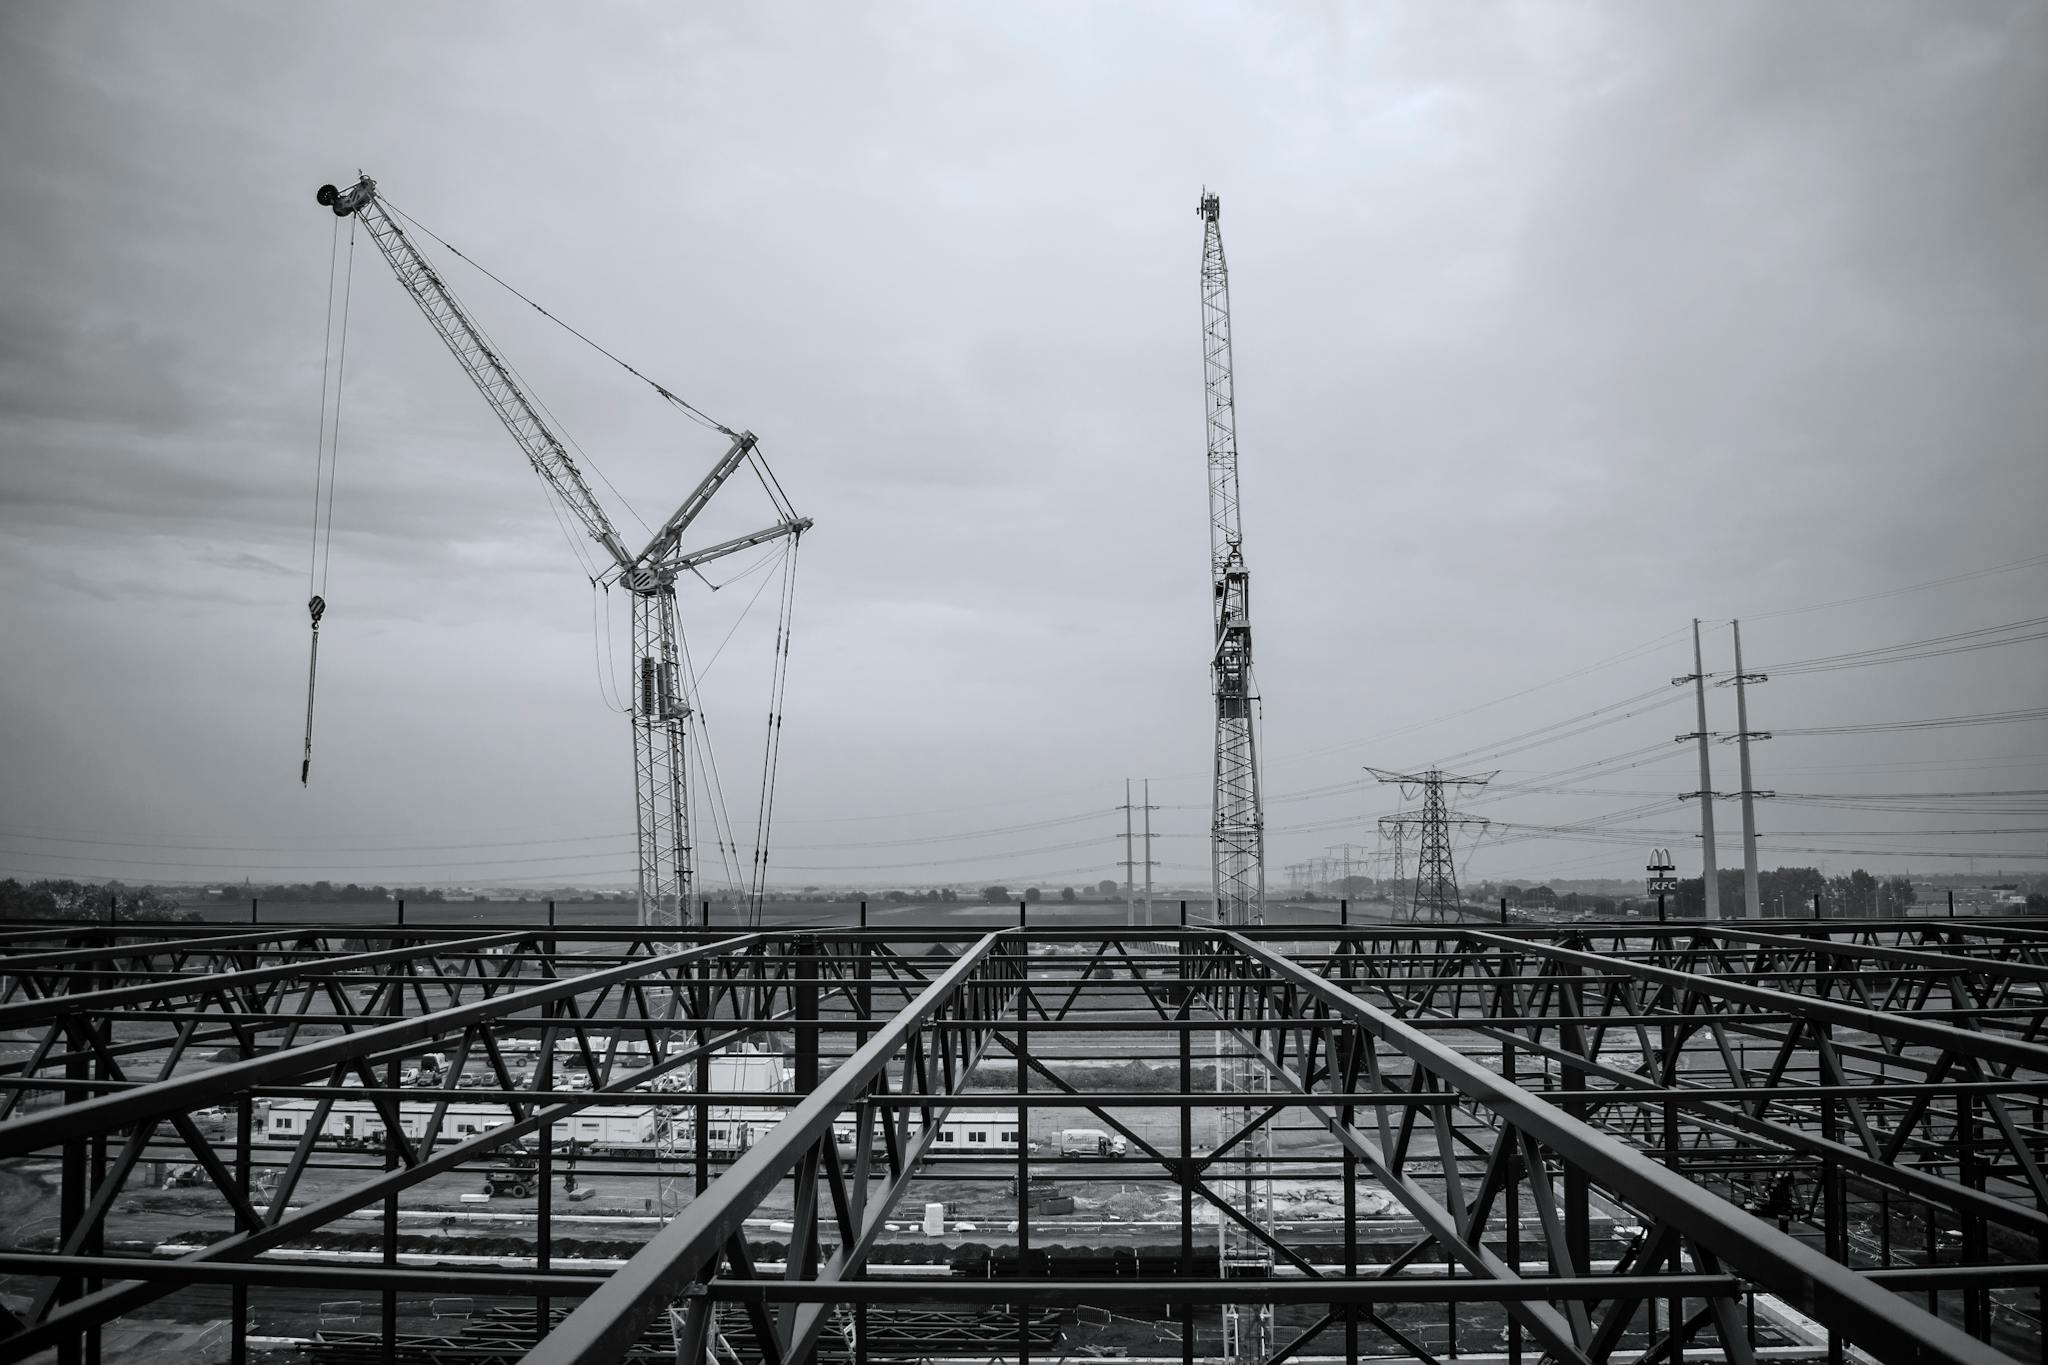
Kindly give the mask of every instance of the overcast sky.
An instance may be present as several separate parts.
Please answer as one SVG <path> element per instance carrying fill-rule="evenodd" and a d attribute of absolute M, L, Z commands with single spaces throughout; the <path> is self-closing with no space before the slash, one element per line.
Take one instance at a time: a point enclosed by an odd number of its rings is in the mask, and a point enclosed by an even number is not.
<path fill-rule="evenodd" d="M 1122 779 L 1151 775 L 1162 884 L 1206 886 L 1209 632 L 1196 197 L 1220 192 L 1234 308 L 1244 511 L 1262 695 L 1270 873 L 1350 841 L 1401 801 L 1360 767 L 1501 769 L 1504 790 L 1466 808 L 1495 820 L 1466 877 L 1636 875 L 1654 842 L 1697 869 L 1694 808 L 1637 810 L 1698 786 L 1689 732 L 1690 619 L 1707 618 L 1706 669 L 1729 672 L 1727 618 L 1743 615 L 1751 668 L 1949 635 L 2048 613 L 2048 11 L 2034 3 L 1383 5 L 179 6 L 65 2 L 0 7 L 0 873 L 512 885 L 623 882 L 632 868 L 628 725 L 606 702 L 629 668 L 616 599 L 609 661 L 589 584 L 534 475 L 365 241 L 356 246 L 312 786 L 298 786 L 312 505 L 330 255 L 350 248 L 313 190 L 367 170 L 401 209 L 717 419 L 756 431 L 792 501 L 817 523 L 801 552 L 777 809 L 777 878 L 792 884 L 1075 883 L 1119 875 Z M 1943 792 L 1894 812 L 1786 800 L 1763 808 L 1764 862 L 1934 870 L 2048 867 L 2041 801 L 1946 794 L 2048 789 L 2048 722 L 1781 737 L 1756 749 L 1757 786 L 1815 798 Z M 629 541 L 694 485 L 723 442 L 454 260 L 447 276 L 579 444 Z M 2048 643 L 1781 677 L 1752 693 L 1751 728 L 1781 731 L 2048 706 Z M 729 635 L 702 693 L 743 858 L 750 852 L 775 598 L 775 559 L 727 588 L 686 583 L 680 601 L 700 663 Z M 702 539 L 773 520 L 759 489 L 733 484 Z M 1510 740 L 1661 686 L 1661 693 L 1530 748 Z M 1709 729 L 1736 730 L 1731 690 L 1710 694 Z M 1723 864 L 1739 863 L 1732 803 L 1721 810 Z M 1715 787 L 1738 789 L 1733 747 L 1718 747 Z M 1594 840 L 1531 834 L 1593 820 Z"/>

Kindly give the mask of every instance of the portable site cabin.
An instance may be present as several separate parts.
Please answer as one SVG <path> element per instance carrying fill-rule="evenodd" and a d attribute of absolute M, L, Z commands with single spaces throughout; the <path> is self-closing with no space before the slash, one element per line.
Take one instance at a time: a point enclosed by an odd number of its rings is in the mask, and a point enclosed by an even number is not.
<path fill-rule="evenodd" d="M 709 1092 L 727 1094 L 786 1095 L 793 1091 L 793 1071 L 780 1054 L 769 1053 L 744 1044 L 709 1059 L 707 1079 Z M 707 1148 L 722 1155 L 741 1153 L 750 1148 L 789 1113 L 788 1106 L 771 1104 L 721 1103 L 703 1107 Z M 681 1119 L 682 1145 L 687 1148 L 695 1143 L 696 1110 L 685 1109 Z"/>
<path fill-rule="evenodd" d="M 958 1155 L 1015 1154 L 1019 1139 L 1018 1114 L 1014 1111 L 985 1111 L 954 1109 L 940 1121 L 938 1134 L 931 1147 L 932 1152 Z"/>
<path fill-rule="evenodd" d="M 709 1061 L 709 1090 L 723 1093 L 777 1094 L 788 1093 L 793 1089 L 793 1071 L 781 1055 L 757 1050 L 746 1044 L 714 1056 Z"/>
<path fill-rule="evenodd" d="M 655 1114 L 650 1106 L 613 1106 L 599 1105 L 584 1109 L 555 1125 L 555 1139 L 558 1143 L 571 1140 L 586 1148 L 614 1148 L 651 1146 L 654 1140 Z"/>
<path fill-rule="evenodd" d="M 635 1146 L 652 1144 L 654 1119 L 650 1107 L 600 1104 L 580 1111 L 556 1126 L 557 1141 L 572 1139 L 587 1146 Z M 455 1142 L 509 1123 L 511 1115 L 504 1104 L 450 1101 L 437 1136 L 440 1142 Z M 372 1104 L 359 1100 L 338 1100 L 331 1105 L 321 1128 L 322 1136 L 338 1140 L 359 1140 L 383 1135 L 384 1119 Z M 284 1099 L 271 1102 L 260 1136 L 266 1141 L 291 1142 L 299 1140 L 314 1120 L 319 1104 L 312 1099 Z M 399 1104 L 401 1132 L 413 1141 L 423 1138 L 437 1106 L 434 1102 L 408 1099 Z"/>
<path fill-rule="evenodd" d="M 258 1137 L 265 1141 L 298 1141 L 313 1123 L 319 1102 L 309 1099 L 277 1099 L 269 1103 Z M 357 1138 L 383 1134 L 384 1128 L 382 1117 L 370 1103 L 359 1100 L 337 1100 L 330 1107 L 321 1129 L 323 1135 L 330 1138 Z"/>

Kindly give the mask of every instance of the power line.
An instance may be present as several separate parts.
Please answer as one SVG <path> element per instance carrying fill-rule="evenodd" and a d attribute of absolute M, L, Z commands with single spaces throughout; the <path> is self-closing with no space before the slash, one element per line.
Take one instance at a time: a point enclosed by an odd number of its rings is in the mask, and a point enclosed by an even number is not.
<path fill-rule="evenodd" d="M 1761 620 L 1803 614 L 1884 599 L 2041 565 L 2048 564 L 2048 552 L 2017 560 L 1882 591 L 1826 602 L 1764 612 L 1749 613 L 1744 619 Z"/>
<path fill-rule="evenodd" d="M 1512 756 L 1565 739 L 1577 737 L 1636 716 L 1667 708 L 1686 699 L 1680 694 L 1671 693 L 1668 687 L 1661 685 L 1646 692 L 1512 738 L 1496 748 L 1467 750 L 1442 761 L 1480 761 Z M 1609 714 L 1625 706 L 1634 708 L 1617 714 Z"/>
<path fill-rule="evenodd" d="M 469 849 L 530 848 L 538 845 L 602 842 L 631 842 L 635 836 L 629 831 L 612 834 L 549 836 L 513 840 L 369 845 L 231 844 L 202 842 L 129 840 L 43 833 L 17 829 L 0 829 L 0 837 L 99 847 L 180 852 L 376 854 L 380 853 L 454 851 Z M 1045 820 L 907 839 L 832 842 L 782 845 L 783 850 L 816 851 L 834 849 L 912 847 L 1048 829 L 1103 818 L 1103 810 L 1089 810 Z"/>
<path fill-rule="evenodd" d="M 1912 720 L 1782 729 L 1772 732 L 1779 737 L 1882 733 L 1893 733 L 1981 725 L 2021 723 L 2048 719 L 2048 706 L 2000 712 Z"/>
<path fill-rule="evenodd" d="M 1773 675 L 1783 677 L 1938 657 L 2035 641 L 2048 638 L 2048 615 L 1908 642 L 1763 666 Z M 2014 631 L 2030 632 L 1997 639 L 1985 638 Z"/>
<path fill-rule="evenodd" d="M 1509 693 L 1387 731 L 1279 756 L 1268 760 L 1268 766 L 1293 762 L 1324 754 L 1362 747 L 1405 735 L 1474 713 L 1651 653 L 1669 643 L 1684 631 L 1669 631 L 1614 655 Z"/>
<path fill-rule="evenodd" d="M 446 250 L 528 305 L 536 312 L 638 379 L 694 420 L 729 437 L 737 436 L 734 431 L 676 395 L 672 390 L 648 377 L 615 354 L 563 320 L 460 250 L 391 201 L 388 196 L 379 195 L 385 206 L 440 244 Z"/>

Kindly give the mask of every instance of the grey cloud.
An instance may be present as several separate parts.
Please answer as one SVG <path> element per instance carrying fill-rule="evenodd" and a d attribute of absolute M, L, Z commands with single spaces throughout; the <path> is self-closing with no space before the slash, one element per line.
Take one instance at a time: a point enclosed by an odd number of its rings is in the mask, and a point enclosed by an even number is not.
<path fill-rule="evenodd" d="M 392 11 L 94 3 L 0 10 L 0 261 L 0 625 L 21 657 L 3 696 L 23 754 L 71 773 L 40 799 L 71 829 L 240 829 L 303 841 L 355 831 L 629 827 L 623 725 L 602 709 L 589 589 L 525 466 L 372 253 L 358 243 L 336 544 L 327 788 L 276 800 L 304 698 L 303 582 L 332 221 L 310 192 L 361 167 L 465 251 L 718 417 L 758 431 L 797 507 L 819 520 L 803 551 L 781 792 L 793 820 L 998 807 L 979 827 L 1115 804 L 1124 773 L 1153 772 L 1182 861 L 1199 865 L 1209 735 L 1195 193 L 1220 190 L 1233 275 L 1247 523 L 1275 792 L 1345 782 L 1356 764 L 1457 752 L 1643 688 L 1687 664 L 1676 646 L 1456 721 L 1358 745 L 1716 615 L 1850 595 L 2019 555 L 2037 536 L 2045 473 L 2047 18 L 2030 4 L 1373 7 L 758 7 L 505 16 L 452 2 Z M 449 277 L 587 454 L 602 500 L 663 516 L 720 444 L 468 270 Z M 1897 716 L 1995 708 L 2034 677 L 2014 652 L 1937 671 L 1773 684 L 1756 705 L 1785 727 L 1848 707 Z M 1856 647 L 2031 613 L 2038 577 L 1755 626 L 1760 658 Z M 709 683 L 722 755 L 749 750 L 771 608 L 756 607 Z M 1274 807 L 1276 866 L 1363 834 L 1376 794 Z M 1483 871 L 1641 861 L 1575 844 L 1479 855 Z M 693 643 L 721 638 L 754 588 L 685 594 Z M 1647 740 L 1621 728 L 1510 761 L 1540 772 Z M 1991 761 L 1969 736 L 1942 750 L 1872 744 L 1833 759 Z M 706 538 L 758 524 L 765 501 L 740 487 L 698 528 Z M 1571 819 L 1589 806 L 1538 797 L 1500 805 L 1525 822 Z M 1829 753 L 1785 745 L 1761 770 L 1832 766 Z M 140 649 L 157 662 L 146 700 L 117 662 Z M 872 827 L 916 838 L 959 826 L 921 815 Z M 1676 788 L 1682 755 L 1628 780 Z M 112 755 L 151 774 L 111 791 Z"/>

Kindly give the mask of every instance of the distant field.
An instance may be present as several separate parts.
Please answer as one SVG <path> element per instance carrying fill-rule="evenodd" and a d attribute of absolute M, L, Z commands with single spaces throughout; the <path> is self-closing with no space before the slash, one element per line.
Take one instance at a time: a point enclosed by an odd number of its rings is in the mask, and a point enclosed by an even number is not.
<path fill-rule="evenodd" d="M 951 929 L 1011 927 L 1018 922 L 1018 906 L 899 904 L 870 902 L 866 919 L 870 927 L 943 927 Z M 549 916 L 545 901 L 465 901 L 409 904 L 404 915 L 407 926 L 544 924 Z M 280 924 L 393 925 L 398 919 L 393 902 L 317 902 L 261 901 L 254 922 Z M 765 905 L 761 923 L 764 928 L 856 927 L 860 911 L 855 905 L 814 902 L 778 902 Z M 1030 904 L 1027 914 L 1030 925 L 1045 927 L 1123 927 L 1126 913 L 1121 903 L 1063 903 L 1055 901 Z M 564 928 L 634 924 L 636 907 L 624 903 L 558 901 L 554 921 Z M 1339 912 L 1334 904 L 1274 906 L 1268 913 L 1269 923 L 1316 925 L 1336 924 Z M 249 907 L 214 903 L 189 906 L 210 922 L 250 924 Z M 737 907 L 713 904 L 710 922 L 716 928 L 739 928 Z M 1164 927 L 1178 922 L 1178 902 L 1156 902 L 1154 924 Z M 1360 924 L 1367 921 L 1374 907 L 1360 906 L 1353 919 Z"/>

